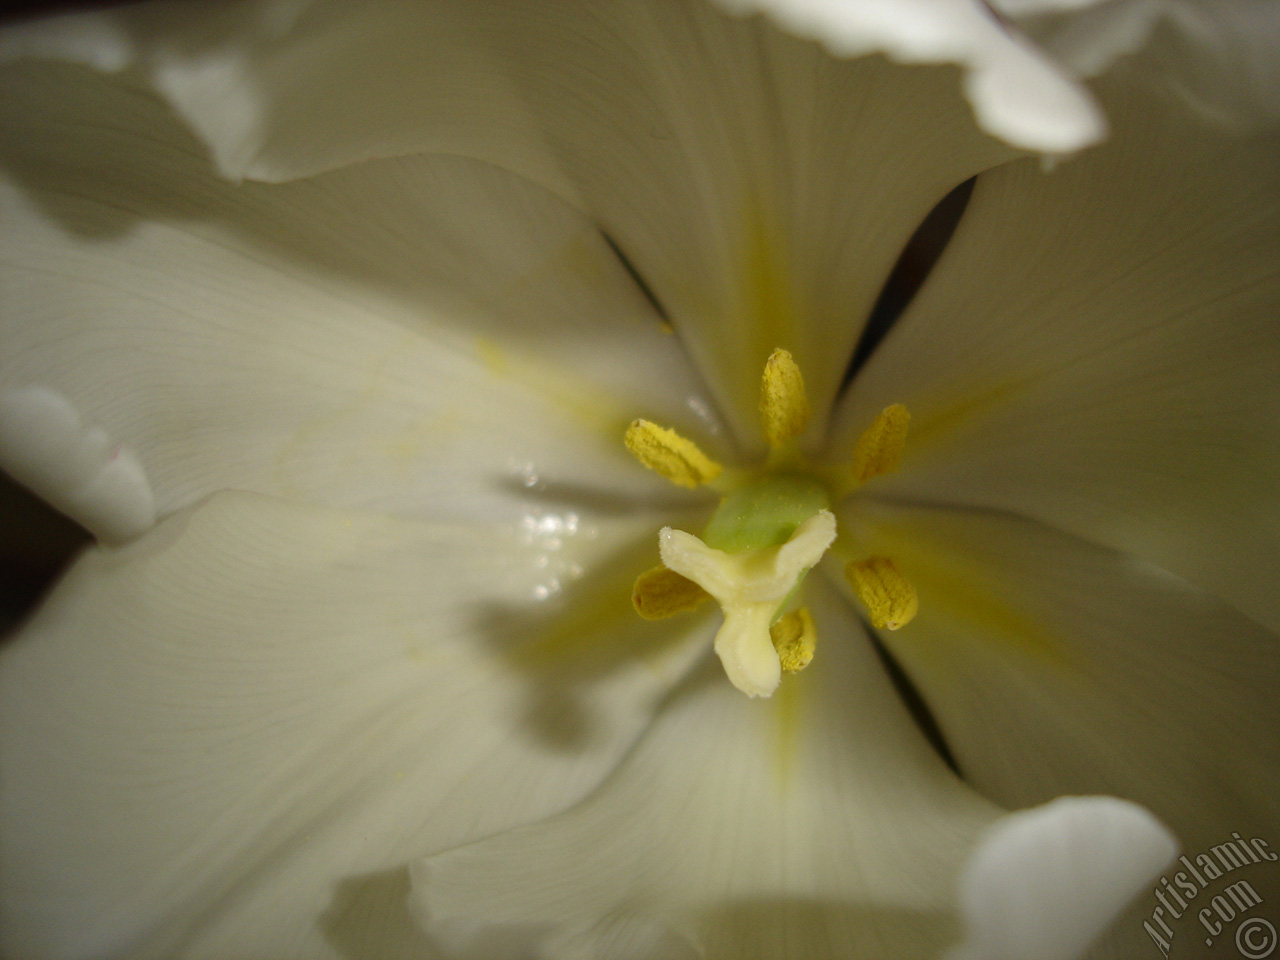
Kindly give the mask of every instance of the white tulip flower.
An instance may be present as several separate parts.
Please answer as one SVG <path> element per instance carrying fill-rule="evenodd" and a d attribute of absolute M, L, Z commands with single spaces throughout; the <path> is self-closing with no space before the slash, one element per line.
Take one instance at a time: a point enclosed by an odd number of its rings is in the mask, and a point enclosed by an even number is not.
<path fill-rule="evenodd" d="M 236 960 L 693 960 L 1058 960 L 1149 955 L 1161 872 L 1233 835 L 1269 837 L 1280 824 L 1280 495 L 1280 158 L 1273 129 L 1213 126 L 1159 86 L 1099 71 L 1154 32 L 1147 22 L 1085 71 L 1022 18 L 1024 4 L 947 0 L 186 0 L 35 19 L 0 30 L 0 466 L 98 536 L 0 656 L 0 956 Z M 908 240 L 941 198 L 976 177 L 954 237 L 886 334 L 867 321 Z M 1193 910 L 1164 921 L 1178 957 L 1209 950 Z M 1280 870 L 1263 861 L 1242 868 L 1266 904 L 1280 897 Z"/>

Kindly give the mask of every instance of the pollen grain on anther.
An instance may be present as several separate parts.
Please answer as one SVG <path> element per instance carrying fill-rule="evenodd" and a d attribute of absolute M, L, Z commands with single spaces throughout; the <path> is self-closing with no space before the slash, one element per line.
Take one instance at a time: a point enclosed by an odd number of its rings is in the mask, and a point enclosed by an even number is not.
<path fill-rule="evenodd" d="M 764 435 L 770 446 L 775 448 L 799 436 L 806 428 L 812 414 L 801 371 L 789 351 L 779 348 L 772 352 L 763 369 L 760 391 L 759 408 Z"/>
<path fill-rule="evenodd" d="M 857 441 L 853 457 L 853 472 L 855 482 L 860 485 L 873 478 L 896 470 L 904 449 L 911 417 L 906 407 L 901 404 L 893 404 L 882 411 Z"/>
<path fill-rule="evenodd" d="M 663 565 L 659 565 L 640 575 L 635 582 L 632 595 L 633 606 L 641 618 L 648 620 L 660 620 L 693 610 L 712 597 L 698 584 Z"/>
<path fill-rule="evenodd" d="M 671 429 L 661 427 L 647 420 L 637 419 L 632 422 L 624 436 L 625 446 L 640 463 L 679 486 L 692 489 L 716 479 L 724 468 L 701 451 L 695 443 Z"/>
<path fill-rule="evenodd" d="M 866 607 L 873 626 L 879 629 L 897 630 L 911 621 L 918 611 L 918 598 L 914 587 L 890 557 L 874 556 L 866 559 L 850 562 L 845 568 L 845 576 L 853 590 Z"/>
<path fill-rule="evenodd" d="M 816 646 L 816 631 L 812 617 L 807 608 L 801 607 L 781 616 L 770 628 L 771 639 L 778 654 L 782 671 L 788 674 L 800 672 L 812 662 Z"/>

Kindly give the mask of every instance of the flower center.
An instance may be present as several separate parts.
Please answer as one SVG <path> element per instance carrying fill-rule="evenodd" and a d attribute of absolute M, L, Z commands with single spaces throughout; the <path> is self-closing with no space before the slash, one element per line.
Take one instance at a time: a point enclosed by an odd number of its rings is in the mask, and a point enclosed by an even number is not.
<path fill-rule="evenodd" d="M 860 438 L 850 464 L 837 468 L 815 466 L 798 450 L 797 441 L 811 415 L 800 371 L 789 352 L 778 349 L 769 357 L 762 376 L 760 406 L 762 429 L 771 449 L 764 463 L 753 469 L 726 471 L 689 440 L 646 420 L 635 420 L 623 440 L 636 459 L 676 484 L 690 489 L 708 483 L 724 495 L 700 537 L 665 526 L 658 535 L 662 565 L 639 576 L 633 590 L 633 603 L 640 616 L 656 620 L 690 610 L 713 597 L 725 616 L 714 647 L 732 684 L 750 696 L 771 696 L 784 674 L 802 670 L 813 658 L 817 636 L 809 610 L 795 603 L 803 579 L 836 539 L 836 520 L 829 508 L 835 496 L 850 492 L 873 477 L 897 468 L 910 417 L 900 404 L 887 408 Z M 848 562 L 845 578 L 867 607 L 874 626 L 897 630 L 915 615 L 916 592 L 889 557 L 872 557 Z"/>

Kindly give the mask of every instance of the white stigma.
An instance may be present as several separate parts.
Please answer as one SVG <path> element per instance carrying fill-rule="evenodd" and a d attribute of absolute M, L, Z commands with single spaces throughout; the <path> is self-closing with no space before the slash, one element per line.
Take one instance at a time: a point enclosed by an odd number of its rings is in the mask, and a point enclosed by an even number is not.
<path fill-rule="evenodd" d="M 781 665 L 770 635 L 770 627 L 782 605 L 806 571 L 817 563 L 837 536 L 834 514 L 824 509 L 799 525 L 787 542 L 777 546 L 731 554 L 708 546 L 694 535 L 667 527 L 658 534 L 663 565 L 700 585 L 720 604 L 725 618 L 713 645 L 733 686 L 752 697 L 769 697 L 781 680 Z"/>

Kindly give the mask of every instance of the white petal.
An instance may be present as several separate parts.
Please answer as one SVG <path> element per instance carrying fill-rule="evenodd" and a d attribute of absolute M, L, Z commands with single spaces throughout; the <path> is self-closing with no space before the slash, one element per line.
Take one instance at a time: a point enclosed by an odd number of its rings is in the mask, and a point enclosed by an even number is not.
<path fill-rule="evenodd" d="M 513 515 L 527 489 L 571 485 L 638 499 L 668 495 L 665 484 L 635 467 L 620 443 L 626 423 L 639 414 L 671 423 L 716 451 L 718 423 L 678 343 L 661 326 L 594 226 L 545 191 L 485 165 L 455 158 L 390 160 L 288 185 L 230 185 L 214 176 L 202 151 L 155 97 L 76 66 L 31 64 L 0 73 L 0 160 L 7 182 L 0 183 L 1 387 L 54 391 L 85 421 L 137 455 L 162 512 L 178 509 L 219 488 L 240 488 L 327 504 L 442 517 Z M 64 502 L 57 475 L 35 488 Z"/>
<path fill-rule="evenodd" d="M 586 14 L 577 0 L 545 0 L 533 6 L 481 0 L 411 3 L 243 3 L 146 6 L 117 13 L 130 40 L 103 42 L 151 77 L 229 175 L 280 181 L 376 157 L 433 151 L 479 157 L 517 172 L 569 199 L 605 230 L 635 265 L 679 330 L 740 440 L 762 450 L 755 408 L 760 371 L 773 348 L 787 347 L 803 369 L 818 423 L 822 423 L 864 320 L 899 252 L 926 212 L 955 184 L 1015 153 L 976 129 L 949 66 L 897 66 L 873 55 L 846 62 L 759 21 L 735 21 L 702 2 L 600 0 Z M 1080 145 L 1081 130 L 1042 110 L 1042 71 L 1021 69 L 1036 60 L 975 7 L 956 1 L 916 12 L 938 50 L 914 60 L 984 62 L 968 80 L 983 103 L 994 103 L 985 88 L 998 88 L 1004 104 L 1044 123 L 1037 136 L 1061 150 Z M 27 28 L 9 46 L 47 55 L 70 22 Z M 897 52 L 891 16 L 868 26 L 860 53 Z M 1080 94 L 1063 87 L 1062 99 L 1075 104 Z M 81 53 L 69 38 L 67 57 Z"/>
<path fill-rule="evenodd" d="M 1247 128 L 1275 127 L 1280 121 L 1280 59 L 1275 52 L 1280 41 L 1280 11 L 1273 3 L 1244 0 L 993 0 L 993 5 L 1022 28 L 1053 57 L 1075 75 L 1092 76 L 1103 73 L 1125 54 L 1132 57 L 1121 69 L 1128 80 L 1148 83 L 1174 91 L 1209 119 L 1231 126 Z"/>
<path fill-rule="evenodd" d="M 982 176 L 950 247 L 920 293 L 854 384 L 831 448 L 851 452 L 858 434 L 888 402 L 903 402 L 914 415 L 899 473 L 872 481 L 882 495 L 1013 511 L 1154 562 L 1231 603 L 1251 617 L 1280 632 L 1280 595 L 1273 582 L 1280 563 L 1280 172 L 1274 141 L 1230 139 L 1136 99 L 1116 122 L 1116 140 L 1046 175 L 1033 164 L 1012 165 Z"/>
<path fill-rule="evenodd" d="M 988 830 L 961 876 L 961 901 L 966 930 L 965 941 L 947 954 L 945 960 L 1071 960 L 1080 956 L 1132 898 L 1172 860 L 1178 848 L 1174 839 L 1150 813 L 1131 803 L 1106 797 L 1071 797 L 1004 818 Z"/>
<path fill-rule="evenodd" d="M 44 494 L 49 501 L 100 538 L 110 541 L 126 541 L 146 531 L 155 520 L 154 498 L 142 468 L 130 451 L 117 448 L 100 428 L 86 426 L 66 398 L 46 388 L 0 388 L 0 465 L 13 479 Z"/>
<path fill-rule="evenodd" d="M 1115 0 L 992 0 L 991 6 L 1003 15 L 1011 17 L 1020 17 L 1055 12 L 1075 12 L 1112 6 Z M 1139 2 L 1148 2 L 1148 0 L 1139 0 Z"/>
<path fill-rule="evenodd" d="M 726 683 L 714 662 L 668 701 L 658 721 L 616 773 L 588 800 L 558 817 L 436 856 L 415 869 L 413 894 L 429 934 L 449 958 L 562 956 L 563 943 L 591 944 L 573 956 L 631 957 L 607 950 L 607 933 L 625 923 L 673 945 L 670 954 L 637 949 L 635 957 L 690 956 L 811 960 L 935 956 L 954 938 L 953 893 L 959 870 L 977 834 L 999 814 L 953 777 L 919 734 L 848 609 L 824 591 L 808 598 L 820 635 L 816 659 L 805 672 L 786 678 L 772 700 L 748 700 Z"/>
<path fill-rule="evenodd" d="M 1249 2 L 1245 0 L 1175 0 L 1171 5 L 1166 28 L 1151 49 L 1152 59 L 1178 93 L 1207 115 L 1231 126 L 1275 130 L 1280 123 L 1280 56 L 1276 56 L 1280 38 L 1280 12 L 1274 4 Z"/>
<path fill-rule="evenodd" d="M 767 13 L 786 29 L 821 40 L 828 49 L 841 56 L 857 56 L 880 51 L 897 61 L 911 63 L 956 63 L 967 71 L 965 89 L 980 123 L 987 131 L 1015 145 L 1047 153 L 1069 152 L 1095 143 L 1105 131 L 1101 115 L 1087 91 L 1015 33 L 1006 30 L 981 3 L 964 0 L 717 0 L 723 7 L 740 12 L 757 11 Z"/>
<path fill-rule="evenodd" d="M 991 0 L 993 8 L 1026 32 L 1049 54 L 1076 76 L 1092 77 L 1104 72 L 1119 58 L 1142 49 L 1156 24 L 1169 9 L 1168 0 Z"/>
<path fill-rule="evenodd" d="M 842 537 L 872 553 L 891 556 L 919 593 L 919 614 L 906 628 L 882 637 L 929 705 L 968 782 L 1002 805 L 1016 809 L 1067 794 L 1108 794 L 1128 798 L 1148 808 L 1179 837 L 1185 850 L 1200 851 L 1222 842 L 1234 830 L 1265 833 L 1280 820 L 1280 704 L 1273 693 L 1280 676 L 1276 638 L 1229 607 L 1153 565 L 1067 536 L 1029 521 L 978 512 L 864 506 L 841 516 Z"/>
<path fill-rule="evenodd" d="M 87 553 L 43 610 L 0 655 L 0 845 L 4 850 L 0 952 L 13 957 L 282 957 L 408 956 L 422 945 L 403 910 L 409 860 L 557 811 L 593 787 L 646 725 L 661 696 L 708 644 L 705 621 L 691 620 L 692 647 L 672 625 L 641 622 L 628 608 L 629 582 L 653 548 L 634 522 L 563 533 L 558 551 L 525 540 L 518 528 L 459 529 L 300 506 L 247 494 L 221 494 L 200 508 L 169 519 L 129 547 Z M 534 602 L 556 571 L 566 580 L 560 595 Z"/>

